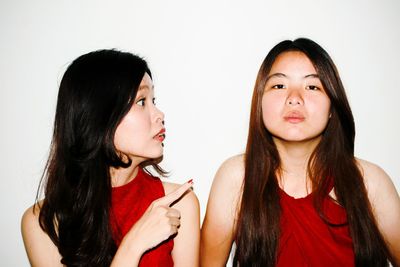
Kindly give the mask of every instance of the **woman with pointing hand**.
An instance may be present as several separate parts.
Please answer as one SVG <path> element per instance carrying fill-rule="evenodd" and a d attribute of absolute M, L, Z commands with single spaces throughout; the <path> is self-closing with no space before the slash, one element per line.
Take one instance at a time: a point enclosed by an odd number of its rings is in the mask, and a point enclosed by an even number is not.
<path fill-rule="evenodd" d="M 192 180 L 180 186 L 164 182 L 150 174 L 147 167 L 152 167 L 161 177 L 167 173 L 158 165 L 163 155 L 163 141 L 165 137 L 164 114 L 155 107 L 154 88 L 149 68 L 144 60 L 129 53 L 112 50 L 100 50 L 80 56 L 67 69 L 62 79 L 59 89 L 51 150 L 41 185 L 44 190 L 45 198 L 37 202 L 24 213 L 22 220 L 22 233 L 29 260 L 32 266 L 161 266 L 197 266 L 199 243 L 199 207 L 197 198 L 191 190 Z"/>

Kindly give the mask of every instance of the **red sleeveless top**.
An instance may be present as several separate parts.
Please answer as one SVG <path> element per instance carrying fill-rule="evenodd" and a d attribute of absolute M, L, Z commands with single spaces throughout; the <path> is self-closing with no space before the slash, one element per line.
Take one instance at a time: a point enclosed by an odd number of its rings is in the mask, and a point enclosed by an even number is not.
<path fill-rule="evenodd" d="M 161 197 L 165 196 L 164 188 L 160 179 L 149 175 L 139 168 L 137 176 L 130 182 L 122 186 L 112 188 L 112 203 L 110 215 L 110 220 L 114 239 L 118 247 L 125 234 L 131 229 L 131 228 L 141 217 L 152 202 Z M 172 239 L 171 239 L 154 248 L 148 251 L 143 254 L 139 263 L 139 267 L 171 267 L 174 265 L 171 253 L 174 245 Z"/>
<path fill-rule="evenodd" d="M 296 199 L 288 195 L 282 190 L 280 190 L 281 218 L 281 236 L 279 242 L 277 264 L 278 267 L 289 267 L 322 266 L 326 267 L 335 266 L 346 267 L 351 266 L 355 266 L 353 246 L 347 222 L 346 210 L 327 196 L 324 200 L 322 207 L 324 216 L 332 223 L 341 225 L 339 226 L 329 226 L 319 215 L 313 204 L 313 195 L 312 193 L 305 197 Z"/>

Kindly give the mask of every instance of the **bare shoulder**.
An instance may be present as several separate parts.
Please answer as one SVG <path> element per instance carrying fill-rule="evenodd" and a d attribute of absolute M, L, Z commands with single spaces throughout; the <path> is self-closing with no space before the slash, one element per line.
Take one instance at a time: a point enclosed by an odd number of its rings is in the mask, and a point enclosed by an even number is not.
<path fill-rule="evenodd" d="M 174 266 L 198 266 L 199 258 L 200 228 L 200 213 L 199 202 L 196 195 L 192 190 L 188 189 L 184 195 L 174 203 L 172 204 L 172 208 L 176 209 L 181 213 L 179 230 L 177 235 L 174 239 L 174 247 L 172 252 L 172 256 L 174 261 Z M 163 182 L 164 190 L 167 195 L 179 189 L 182 185 L 168 182 Z"/>
<path fill-rule="evenodd" d="M 400 225 L 400 197 L 391 179 L 385 171 L 377 165 L 367 161 L 359 159 L 357 159 L 357 162 L 364 178 L 364 180 L 373 212 L 379 228 L 393 256 L 396 266 L 400 265 L 400 228 L 397 226 Z"/>
<path fill-rule="evenodd" d="M 393 220 L 398 222 L 396 224 L 400 223 L 400 199 L 397 191 L 391 179 L 385 171 L 377 165 L 373 163 L 369 162 L 365 160 L 357 159 L 358 165 L 363 176 L 368 195 L 368 197 L 374 212 L 377 218 L 378 222 L 382 220 L 381 224 L 385 224 L 388 222 Z"/>
<path fill-rule="evenodd" d="M 226 224 L 231 228 L 235 219 L 238 205 L 240 201 L 244 176 L 244 155 L 236 155 L 225 160 L 221 165 L 215 175 L 212 185 L 208 201 L 207 210 L 208 215 L 211 215 L 214 219 L 218 219 Z"/>
<path fill-rule="evenodd" d="M 40 209 L 39 205 L 34 205 L 30 207 L 23 213 L 23 215 L 21 221 L 21 225 L 22 235 L 27 234 L 26 230 L 27 230 L 32 227 L 36 228 L 39 227 L 40 227 L 39 222 L 39 215 Z"/>
<path fill-rule="evenodd" d="M 41 203 L 37 204 L 39 205 L 34 205 L 27 209 L 24 213 L 22 217 L 21 224 L 21 231 L 24 243 L 25 249 L 27 253 L 31 266 L 61 266 L 61 258 L 58 252 L 57 248 L 51 240 L 49 236 L 44 232 L 40 226 L 39 222 L 39 218 L 40 208 Z"/>
<path fill-rule="evenodd" d="M 221 165 L 215 175 L 211 188 L 208 200 L 206 214 L 202 225 L 201 236 L 201 266 L 225 266 L 227 262 L 234 240 L 235 224 L 238 208 L 240 202 L 242 185 L 244 177 L 244 155 L 236 155 L 225 160 Z"/>
<path fill-rule="evenodd" d="M 185 209 L 194 210 L 192 209 L 199 211 L 199 202 L 197 197 L 193 190 L 189 190 L 176 202 L 177 203 L 173 206 L 179 209 Z M 168 182 L 162 182 L 163 185 L 166 196 L 167 195 L 173 192 L 178 189 L 181 185 L 179 184 Z"/>
<path fill-rule="evenodd" d="M 375 180 L 379 180 L 386 179 L 384 180 L 390 179 L 389 177 L 381 167 L 376 164 L 373 163 L 363 159 L 357 158 L 356 157 L 356 161 L 365 179 L 372 180 L 369 182 L 375 182 Z"/>
<path fill-rule="evenodd" d="M 244 154 L 239 154 L 241 155 L 236 155 L 227 159 L 222 163 L 217 172 L 214 179 L 214 184 L 224 184 L 224 186 L 233 187 L 239 189 L 243 182 L 244 174 L 245 170 L 244 165 Z"/>
<path fill-rule="evenodd" d="M 383 169 L 377 165 L 371 162 L 361 159 L 356 159 L 362 175 L 367 191 L 371 201 L 373 201 L 382 194 L 387 194 L 389 193 L 396 194 L 396 189 L 391 179 L 387 173 Z"/>
<path fill-rule="evenodd" d="M 39 222 L 39 218 L 40 208 L 42 204 L 42 200 L 41 202 L 35 204 L 30 207 L 23 213 L 21 221 L 21 228 L 22 234 L 24 238 L 30 236 L 28 235 L 33 234 L 32 230 L 37 231 L 41 231 L 44 233 L 41 228 Z"/>

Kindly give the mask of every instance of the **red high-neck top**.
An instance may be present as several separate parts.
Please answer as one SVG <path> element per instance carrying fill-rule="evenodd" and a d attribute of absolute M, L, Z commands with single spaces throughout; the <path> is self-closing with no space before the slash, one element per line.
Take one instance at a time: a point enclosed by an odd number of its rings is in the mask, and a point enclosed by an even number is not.
<path fill-rule="evenodd" d="M 281 236 L 279 242 L 277 265 L 279 267 L 300 267 L 307 266 L 311 267 L 318 266 L 322 266 L 326 267 L 335 266 L 346 267 L 355 265 L 353 246 L 347 222 L 346 210 L 327 196 L 324 200 L 323 205 L 323 211 L 329 222 L 342 225 L 338 226 L 329 226 L 319 215 L 313 204 L 313 195 L 312 193 L 305 197 L 296 199 L 288 195 L 282 190 L 280 190 L 281 218 Z"/>
<path fill-rule="evenodd" d="M 159 178 L 151 176 L 139 168 L 137 176 L 130 182 L 122 186 L 112 188 L 112 203 L 110 217 L 114 240 L 118 246 L 125 235 L 131 228 L 141 217 L 152 202 L 161 197 L 165 196 L 163 185 Z M 171 267 L 174 265 L 171 253 L 173 248 L 173 240 L 169 238 L 169 240 L 146 252 L 142 256 L 138 267 Z"/>

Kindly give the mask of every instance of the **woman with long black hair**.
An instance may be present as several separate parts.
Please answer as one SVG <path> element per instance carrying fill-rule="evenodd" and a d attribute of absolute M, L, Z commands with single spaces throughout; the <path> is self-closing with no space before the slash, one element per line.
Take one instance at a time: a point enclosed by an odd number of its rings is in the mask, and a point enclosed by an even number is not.
<path fill-rule="evenodd" d="M 155 106 L 154 89 L 150 70 L 143 59 L 130 53 L 113 50 L 100 50 L 80 56 L 66 70 L 59 88 L 51 150 L 42 182 L 45 198 L 27 210 L 22 219 L 22 235 L 31 266 L 164 266 L 197 266 L 199 243 L 199 205 L 195 195 L 191 190 L 192 180 L 180 186 L 164 182 L 150 173 L 149 166 L 162 176 L 167 173 L 158 165 L 163 155 L 163 142 L 165 137 L 164 114 Z"/>
<path fill-rule="evenodd" d="M 230 158 L 222 164 L 215 177 L 210 194 L 205 218 L 202 226 L 201 249 L 201 266 L 225 266 L 234 243 L 233 266 L 388 266 L 390 261 L 394 266 L 400 265 L 400 201 L 399 196 L 391 180 L 385 172 L 374 164 L 354 157 L 354 145 L 355 129 L 353 117 L 343 86 L 335 66 L 327 52 L 310 39 L 301 38 L 294 41 L 287 40 L 279 43 L 269 52 L 260 68 L 255 85 L 252 102 L 247 146 L 244 154 Z"/>

